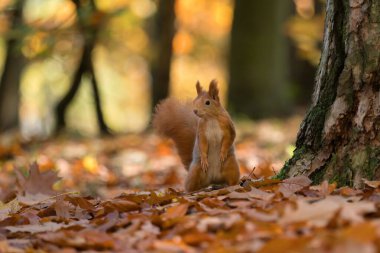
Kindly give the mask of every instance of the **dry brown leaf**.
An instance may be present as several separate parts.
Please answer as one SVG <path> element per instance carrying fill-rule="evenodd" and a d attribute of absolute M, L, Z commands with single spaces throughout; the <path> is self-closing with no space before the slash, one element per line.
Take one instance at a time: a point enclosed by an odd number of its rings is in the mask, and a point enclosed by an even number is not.
<path fill-rule="evenodd" d="M 54 208 L 57 216 L 64 219 L 68 219 L 71 217 L 70 213 L 70 209 L 72 209 L 72 207 L 70 203 L 63 200 L 64 199 L 60 197 L 59 199 L 58 197 L 54 205 Z"/>
<path fill-rule="evenodd" d="M 0 239 L 0 252 L 9 253 L 24 253 L 25 251 L 21 249 L 10 246 L 7 241 L 1 241 Z"/>
<path fill-rule="evenodd" d="M 113 249 L 115 246 L 115 241 L 112 236 L 106 233 L 95 230 L 83 230 L 79 232 L 73 231 L 62 231 L 55 233 L 49 233 L 38 235 L 41 239 L 48 242 L 53 243 L 62 247 L 72 247 L 84 249 L 96 249 L 100 250 L 105 249 Z"/>
<path fill-rule="evenodd" d="M 244 199 L 253 198 L 260 199 L 266 201 L 270 201 L 275 195 L 276 194 L 266 192 L 256 188 L 252 187 L 250 191 L 248 192 L 239 192 L 235 191 L 228 194 L 227 196 L 231 199 Z"/>
<path fill-rule="evenodd" d="M 116 210 L 120 212 L 126 212 L 133 211 L 141 209 L 141 206 L 131 201 L 120 199 L 112 199 L 114 200 L 104 202 L 103 205 L 104 208 L 107 213 Z"/>
<path fill-rule="evenodd" d="M 106 215 L 104 219 L 106 221 L 98 227 L 98 230 L 105 232 L 116 225 L 118 223 L 119 213 L 118 214 L 117 210 Z"/>
<path fill-rule="evenodd" d="M 153 247 L 160 252 L 174 252 L 195 253 L 198 251 L 194 249 L 183 242 L 180 237 L 175 237 L 174 239 L 170 240 L 158 240 L 154 242 Z"/>
<path fill-rule="evenodd" d="M 41 218 L 38 216 L 36 211 L 34 210 L 28 210 L 21 213 L 22 218 L 23 217 L 26 217 L 31 225 L 36 225 L 40 224 L 40 222 Z"/>
<path fill-rule="evenodd" d="M 347 187 L 343 187 L 339 189 L 340 194 L 343 196 L 356 196 L 361 194 L 364 193 L 360 190 L 355 189 Z"/>
<path fill-rule="evenodd" d="M 2 204 L 0 201 L 0 221 L 6 218 L 11 214 L 13 214 L 17 212 L 21 209 L 21 207 L 17 199 L 15 199 L 5 204 Z"/>
<path fill-rule="evenodd" d="M 279 216 L 280 215 L 276 212 L 271 213 L 261 212 L 255 209 L 245 209 L 241 211 L 243 212 L 242 213 L 255 220 L 265 222 L 274 222 L 278 220 Z"/>
<path fill-rule="evenodd" d="M 214 238 L 215 237 L 211 234 L 198 232 L 199 231 L 193 231 L 182 236 L 182 240 L 187 244 L 194 246 L 199 245 L 205 242 L 209 242 L 213 240 Z"/>
<path fill-rule="evenodd" d="M 375 188 L 379 188 L 380 184 L 380 181 L 370 181 L 366 179 L 363 179 L 363 181 L 367 186 L 377 189 Z"/>
<path fill-rule="evenodd" d="M 374 242 L 377 238 L 378 237 L 377 230 L 374 224 L 373 224 L 369 222 L 364 222 L 362 223 L 353 225 L 353 226 L 347 228 L 340 232 L 340 236 L 346 239 L 353 240 L 364 243 L 369 243 Z"/>
<path fill-rule="evenodd" d="M 301 175 L 302 176 L 298 176 L 286 179 L 281 182 L 280 185 L 279 191 L 287 198 L 291 196 L 295 193 L 299 191 L 305 187 L 309 186 L 312 182 L 308 177 Z"/>
<path fill-rule="evenodd" d="M 310 244 L 310 239 L 308 238 L 277 238 L 279 239 L 272 240 L 270 241 L 261 248 L 258 252 L 259 253 L 265 253 L 284 252 L 309 252 L 301 250 L 304 249 Z"/>
<path fill-rule="evenodd" d="M 33 225 L 8 226 L 4 228 L 12 233 L 21 232 L 25 232 L 35 234 L 33 233 L 49 232 L 53 232 L 63 228 L 66 228 L 74 226 L 84 226 L 88 224 L 88 220 L 83 220 L 76 222 L 72 222 L 68 224 L 62 223 L 50 222 L 46 222 L 41 224 Z"/>
<path fill-rule="evenodd" d="M 304 222 L 316 227 L 325 227 L 339 210 L 342 206 L 333 198 L 326 198 L 319 201 L 312 203 L 310 203 L 304 200 L 300 199 L 296 201 L 297 206 L 295 210 L 291 207 L 289 205 L 285 208 L 283 217 L 279 218 L 279 224 L 285 225 L 293 223 Z"/>
<path fill-rule="evenodd" d="M 28 192 L 27 192 L 23 195 L 17 195 L 17 199 L 21 204 L 29 206 L 35 205 L 42 202 L 46 202 L 53 203 L 54 201 L 54 199 L 49 195 L 44 194 L 40 193 L 32 194 Z"/>
<path fill-rule="evenodd" d="M 174 219 L 183 217 L 186 214 L 189 207 L 189 204 L 187 203 L 184 203 L 174 206 L 171 207 L 166 210 L 166 211 L 162 216 L 162 218 L 167 219 Z"/>
<path fill-rule="evenodd" d="M 372 202 L 361 200 L 363 201 L 350 202 L 343 200 L 342 201 L 342 197 L 336 196 L 337 202 L 341 200 L 342 209 L 341 207 L 340 217 L 343 219 L 352 223 L 356 223 L 364 221 L 364 214 L 374 213 L 376 211 L 375 204 Z"/>
<path fill-rule="evenodd" d="M 52 187 L 60 178 L 57 175 L 56 171 L 51 170 L 44 172 L 40 172 L 38 165 L 35 161 L 29 168 L 29 176 L 25 178 L 20 172 L 18 178 L 23 192 L 31 194 L 38 194 L 38 193 L 46 195 L 53 195 L 55 192 Z"/>
<path fill-rule="evenodd" d="M 242 220 L 242 216 L 239 214 L 235 213 L 231 213 L 228 215 L 229 214 L 224 214 L 217 217 L 206 217 L 200 220 L 196 226 L 197 228 L 200 232 L 204 232 L 220 230 L 227 230 L 231 228 L 234 224 Z"/>
<path fill-rule="evenodd" d="M 78 206 L 83 209 L 89 211 L 93 211 L 95 210 L 94 206 L 91 202 L 86 199 L 82 197 L 78 197 L 66 195 L 65 200 L 69 202 L 75 206 Z"/>
<path fill-rule="evenodd" d="M 326 197 L 326 196 L 331 194 L 336 188 L 337 184 L 335 182 L 331 184 L 329 184 L 327 180 L 324 180 L 320 185 L 316 185 L 310 186 L 311 191 L 312 190 L 315 190 L 319 192 L 320 194 L 320 196 Z"/>

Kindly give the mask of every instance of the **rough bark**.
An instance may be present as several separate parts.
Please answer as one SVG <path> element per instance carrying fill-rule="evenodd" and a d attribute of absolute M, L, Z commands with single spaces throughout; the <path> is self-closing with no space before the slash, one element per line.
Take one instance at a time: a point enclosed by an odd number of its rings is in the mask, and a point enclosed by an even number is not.
<path fill-rule="evenodd" d="M 3 71 L 0 82 L 0 132 L 19 127 L 19 111 L 20 97 L 19 93 L 21 76 L 26 60 L 22 54 L 19 45 L 22 38 L 18 37 L 11 37 L 6 41 L 7 51 Z M 23 1 L 17 1 L 15 5 L 13 15 L 11 19 L 12 24 L 10 29 L 13 31 L 17 30 L 22 23 L 22 13 Z"/>
<path fill-rule="evenodd" d="M 290 82 L 289 77 L 290 67 L 287 63 L 289 59 L 289 51 L 288 42 L 284 34 L 283 27 L 284 23 L 291 13 L 291 1 L 285 1 L 270 0 L 262 1 L 255 1 L 237 0 L 235 2 L 234 17 L 232 26 L 229 70 L 230 68 L 229 106 L 232 111 L 241 113 L 253 118 L 284 115 L 290 112 L 292 108 L 292 104 L 290 94 Z"/>
<path fill-rule="evenodd" d="M 90 19 L 93 17 L 81 17 L 81 11 L 85 8 L 90 8 L 94 14 L 97 10 L 94 0 L 89 1 L 89 7 L 84 7 L 79 0 L 72 0 L 76 6 L 79 25 L 78 25 L 81 32 L 84 36 L 84 46 L 79 65 L 74 75 L 70 88 L 63 98 L 58 103 L 55 110 L 56 116 L 56 133 L 59 133 L 62 129 L 66 127 L 65 114 L 69 105 L 72 101 L 77 93 L 81 84 L 82 77 L 86 74 L 90 76 L 94 99 L 98 125 L 101 134 L 106 135 L 111 135 L 110 131 L 105 121 L 102 110 L 102 106 L 100 94 L 94 68 L 92 56 L 93 50 L 95 46 L 99 30 L 99 22 L 91 22 L 91 20 L 86 20 L 86 18 Z"/>
<path fill-rule="evenodd" d="M 346 185 L 361 186 L 362 178 L 373 179 L 380 179 L 380 38 L 380 1 L 366 0 L 327 0 L 325 30 L 322 54 L 316 78 L 312 106 L 301 125 L 296 144 L 296 149 L 293 156 L 285 165 L 279 177 L 292 176 L 302 174 L 310 176 L 316 184 L 325 179 L 336 182 L 340 185 Z"/>
<path fill-rule="evenodd" d="M 169 95 L 170 75 L 171 64 L 172 54 L 172 43 L 175 32 L 175 0 L 160 0 L 159 2 L 157 14 L 155 20 L 154 36 L 155 46 L 155 50 L 157 54 L 154 58 L 152 62 L 152 104 L 153 108 L 157 105 L 159 101 L 165 98 Z"/>

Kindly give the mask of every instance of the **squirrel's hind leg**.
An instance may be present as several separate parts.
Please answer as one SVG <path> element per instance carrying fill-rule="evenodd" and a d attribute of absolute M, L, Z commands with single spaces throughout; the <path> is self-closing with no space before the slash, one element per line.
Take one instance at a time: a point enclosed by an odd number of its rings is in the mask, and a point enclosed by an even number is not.
<path fill-rule="evenodd" d="M 185 190 L 188 192 L 196 191 L 197 190 L 207 187 L 209 183 L 207 179 L 207 174 L 203 171 L 200 163 L 195 163 L 197 164 L 191 164 L 185 183 Z"/>
<path fill-rule="evenodd" d="M 234 155 L 231 155 L 227 157 L 222 166 L 222 176 L 225 182 L 229 185 L 233 185 L 238 184 L 240 178 L 240 174 L 239 167 L 238 163 Z"/>

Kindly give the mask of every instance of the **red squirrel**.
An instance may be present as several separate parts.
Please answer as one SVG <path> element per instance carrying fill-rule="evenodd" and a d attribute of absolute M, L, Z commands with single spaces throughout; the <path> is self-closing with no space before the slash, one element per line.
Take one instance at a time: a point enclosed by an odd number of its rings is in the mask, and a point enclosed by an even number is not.
<path fill-rule="evenodd" d="M 166 99 L 157 105 L 155 114 L 153 120 L 153 126 L 159 133 L 173 140 L 183 164 L 188 171 L 188 175 L 186 179 L 185 186 L 186 191 L 190 192 L 198 190 L 214 184 L 221 185 L 233 185 L 238 183 L 239 179 L 239 167 L 234 150 L 234 140 L 236 135 L 234 125 L 228 113 L 223 107 L 220 102 L 217 81 L 214 80 L 210 83 L 208 91 L 203 90 L 199 82 L 196 83 L 197 96 L 192 103 L 183 103 L 173 98 Z"/>

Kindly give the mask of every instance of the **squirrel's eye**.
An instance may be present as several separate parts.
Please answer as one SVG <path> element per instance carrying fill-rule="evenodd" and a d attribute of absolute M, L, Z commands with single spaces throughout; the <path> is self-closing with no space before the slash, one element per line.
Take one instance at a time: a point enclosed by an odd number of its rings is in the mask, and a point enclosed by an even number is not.
<path fill-rule="evenodd" d="M 210 101 L 208 99 L 205 103 L 206 105 L 210 105 Z"/>

